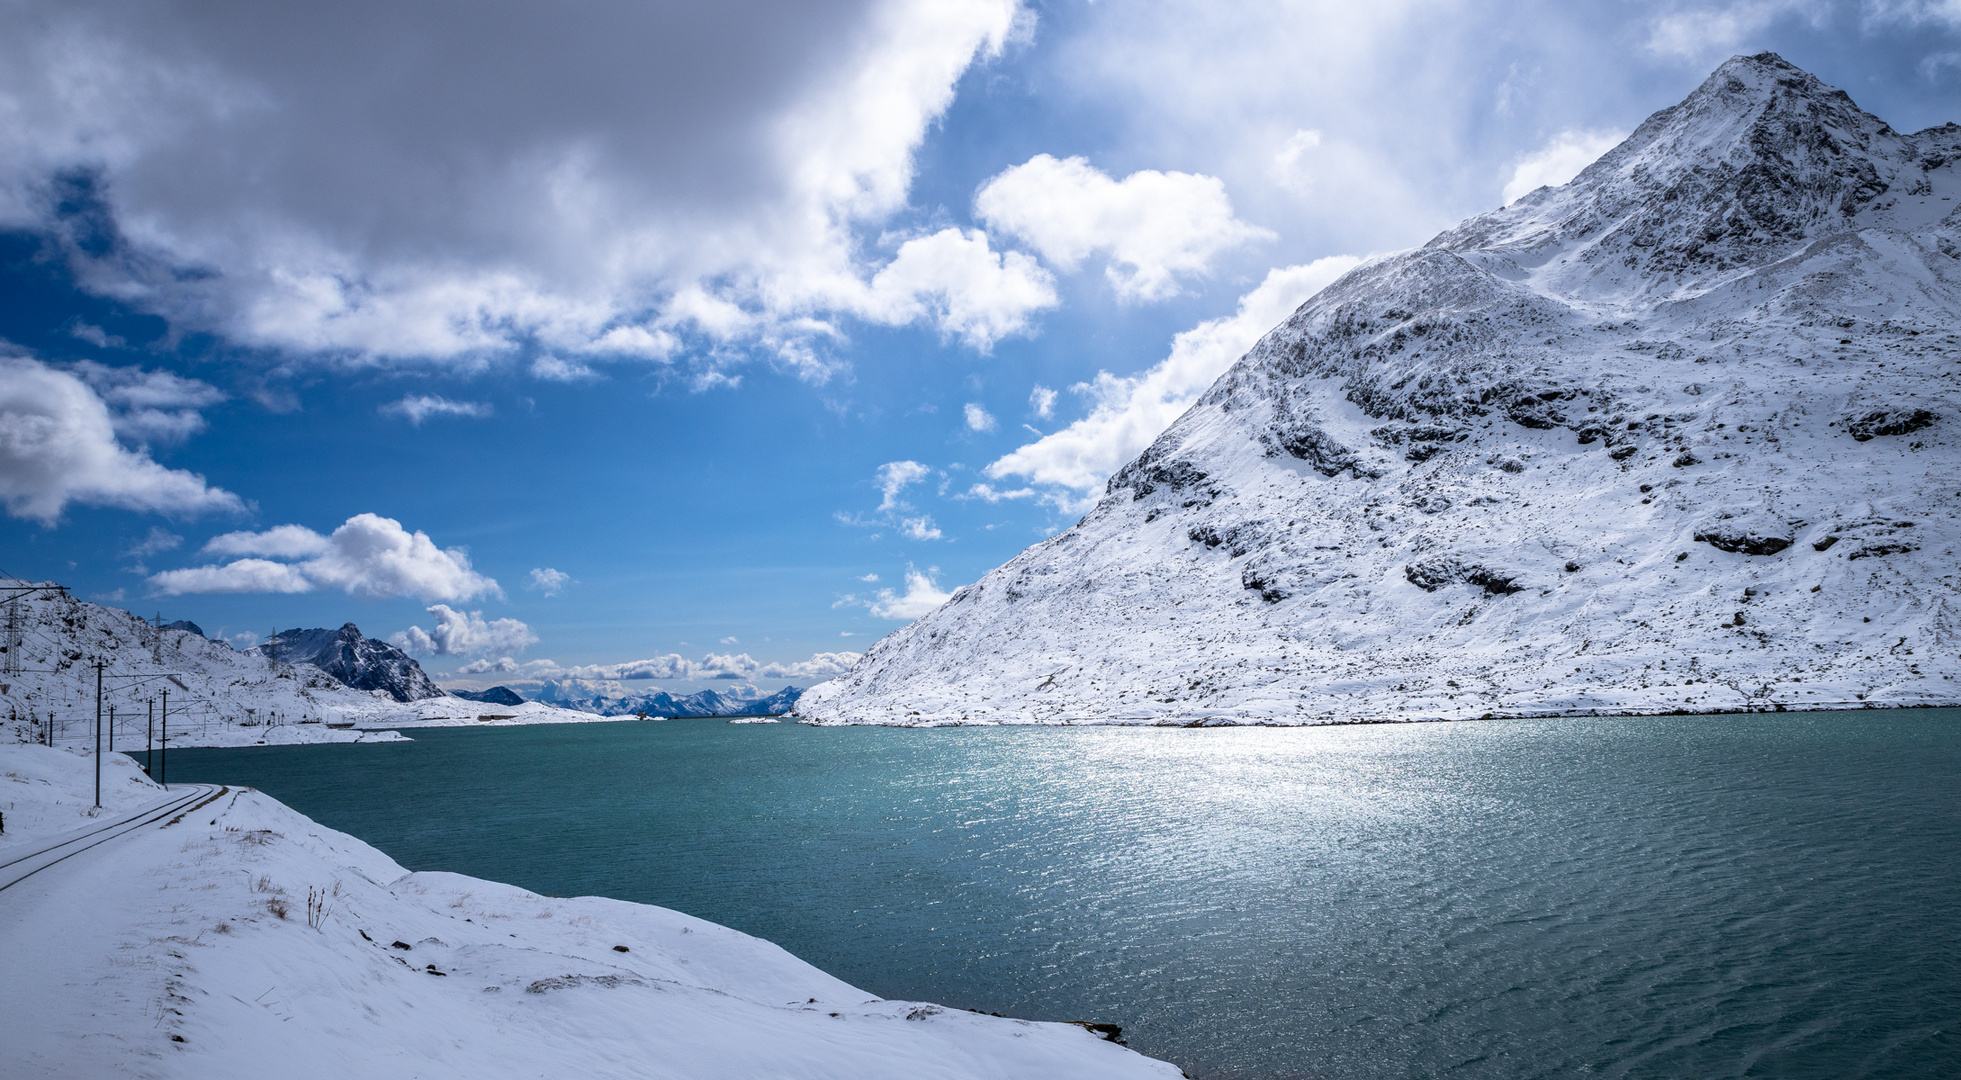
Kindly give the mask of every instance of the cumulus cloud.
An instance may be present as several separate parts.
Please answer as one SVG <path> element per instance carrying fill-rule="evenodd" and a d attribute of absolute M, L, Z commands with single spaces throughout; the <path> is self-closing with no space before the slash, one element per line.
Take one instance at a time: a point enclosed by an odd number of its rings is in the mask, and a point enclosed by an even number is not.
<path fill-rule="evenodd" d="M 356 3 L 294 7 L 68 0 L 14 5 L 0 15 L 0 99 L 17 121 L 0 127 L 0 226 L 33 229 L 61 241 L 83 284 L 243 344 L 371 363 L 417 358 L 473 367 L 535 345 L 554 359 L 535 368 L 545 378 L 582 374 L 599 359 L 664 360 L 688 337 L 770 351 L 813 378 L 825 369 L 808 350 L 842 316 L 885 322 L 921 320 L 983 347 L 1050 302 L 1041 269 L 1014 255 L 991 254 L 980 234 L 949 232 L 909 242 L 889 261 L 869 254 L 868 236 L 905 204 L 919 144 L 972 64 L 1000 54 L 1017 26 L 1017 0 L 829 0 L 686 6 L 601 0 L 571 19 L 532 4 L 476 4 L 465 21 L 438 7 Z"/>
<path fill-rule="evenodd" d="M 1518 159 L 1511 178 L 1504 186 L 1502 198 L 1507 205 L 1541 186 L 1557 186 L 1565 183 L 1626 138 L 1626 133 L 1619 131 L 1564 131 L 1555 136 L 1538 150 Z"/>
<path fill-rule="evenodd" d="M 976 432 L 989 433 L 995 431 L 998 425 L 995 417 L 991 415 L 980 405 L 976 403 L 967 403 L 964 407 L 964 415 L 966 424 L 969 429 Z"/>
<path fill-rule="evenodd" d="M 1124 378 L 1100 371 L 1093 382 L 1071 387 L 1094 402 L 1089 415 L 1065 428 L 1023 446 L 987 466 L 985 474 L 995 481 L 1015 475 L 1047 487 L 1055 504 L 1072 513 L 1087 509 L 1109 474 L 1145 448 L 1240 356 L 1313 294 L 1361 262 L 1354 256 L 1331 256 L 1303 265 L 1275 269 L 1253 290 L 1240 298 L 1235 314 L 1211 320 L 1176 335 L 1168 357 L 1140 375 Z M 969 493 L 990 500 L 1016 497 L 1020 492 L 1000 493 L 983 484 Z"/>
<path fill-rule="evenodd" d="M 904 518 L 899 519 L 899 528 L 902 534 L 910 539 L 919 541 L 936 540 L 942 538 L 942 533 L 930 515 L 921 515 L 916 517 Z"/>
<path fill-rule="evenodd" d="M 529 574 L 529 587 L 547 597 L 556 597 L 571 580 L 570 575 L 553 568 L 533 568 Z"/>
<path fill-rule="evenodd" d="M 1223 183 L 1217 177 L 1143 169 L 1117 182 L 1079 156 L 1060 160 L 1043 153 L 988 180 L 976 194 L 975 210 L 991 227 L 1029 242 L 1049 263 L 1070 271 L 1095 252 L 1108 255 L 1107 278 L 1122 299 L 1161 300 L 1178 293 L 1177 276 L 1205 274 L 1216 255 L 1252 240 L 1271 238 L 1274 234 L 1236 219 Z"/>
<path fill-rule="evenodd" d="M 459 612 L 443 604 L 435 604 L 425 610 L 437 619 L 434 630 L 425 631 L 417 625 L 391 636 L 389 640 L 398 647 L 414 655 L 437 656 L 475 656 L 521 652 L 540 640 L 527 624 L 512 618 L 485 620 L 480 611 Z"/>
<path fill-rule="evenodd" d="M 168 469 L 154 461 L 145 450 L 129 450 L 118 442 L 116 421 L 103 397 L 77 374 L 55 369 L 29 357 L 0 357 L 0 496 L 11 515 L 53 525 L 69 502 L 142 511 L 191 515 L 213 511 L 239 512 L 245 508 L 236 495 L 207 484 L 203 477 L 187 471 Z M 130 388 L 123 401 L 142 401 L 140 390 Z"/>
<path fill-rule="evenodd" d="M 351 517 L 327 537 L 297 525 L 282 526 L 260 533 L 233 533 L 214 538 L 205 547 L 207 554 L 253 554 L 302 559 L 288 564 L 261 558 L 240 559 L 230 563 L 167 571 L 150 576 L 152 587 L 166 595 L 213 592 L 304 592 L 319 588 L 339 588 L 351 594 L 378 597 L 414 597 L 429 601 L 455 601 L 502 593 L 496 581 L 473 571 L 466 553 L 459 549 L 439 549 L 423 531 L 408 532 L 398 521 L 368 512 Z"/>
<path fill-rule="evenodd" d="M 977 349 L 987 351 L 996 340 L 1027 330 L 1030 315 L 1057 304 L 1053 276 L 1028 256 L 1017 252 L 993 253 L 985 233 L 951 228 L 903 243 L 893 261 L 875 274 L 864 298 L 853 306 L 869 320 L 894 325 L 926 320 Z"/>
<path fill-rule="evenodd" d="M 439 396 L 409 394 L 398 401 L 382 405 L 379 410 L 383 415 L 398 415 L 408 420 L 412 425 L 419 426 L 426 419 L 432 416 L 458 416 L 472 418 L 488 418 L 494 414 L 494 408 L 488 403 L 478 402 L 456 401 Z"/>
<path fill-rule="evenodd" d="M 882 589 L 865 604 L 873 616 L 885 619 L 912 621 L 938 608 L 950 598 L 952 594 L 938 589 L 935 578 L 939 568 L 931 567 L 923 573 L 909 566 L 905 575 L 905 591 L 900 595 L 889 589 Z"/>

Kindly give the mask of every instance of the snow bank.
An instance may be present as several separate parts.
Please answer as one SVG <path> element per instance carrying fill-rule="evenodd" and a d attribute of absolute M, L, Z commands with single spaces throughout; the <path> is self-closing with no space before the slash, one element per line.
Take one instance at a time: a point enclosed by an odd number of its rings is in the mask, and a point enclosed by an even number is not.
<path fill-rule="evenodd" d="M 1180 1072 L 1070 1025 L 1004 1019 L 922 1003 L 876 999 L 760 940 L 671 910 L 591 897 L 560 899 L 449 873 L 410 873 L 365 842 L 320 826 L 261 793 L 240 788 L 166 827 L 150 826 L 59 864 L 0 894 L 0 955 L 7 956 L 7 977 L 0 980 L 0 1034 L 10 1078 L 99 1076 L 323 1078 L 416 1076 L 638 1078 L 790 1077 L 853 1080 L 937 1078 L 1177 1078 Z M 15 846 L 76 823 L 93 784 L 89 758 L 36 746 L 0 745 L 0 797 Z M 126 809 L 160 794 L 124 761 L 104 801 Z"/>

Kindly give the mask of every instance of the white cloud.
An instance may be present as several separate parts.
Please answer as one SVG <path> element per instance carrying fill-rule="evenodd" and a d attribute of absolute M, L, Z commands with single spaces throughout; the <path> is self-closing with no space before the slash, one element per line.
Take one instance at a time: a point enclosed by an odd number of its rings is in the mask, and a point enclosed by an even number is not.
<path fill-rule="evenodd" d="M 969 429 L 976 432 L 989 433 L 995 431 L 998 425 L 995 417 L 991 415 L 980 405 L 976 403 L 967 403 L 964 407 L 964 415 L 966 424 Z"/>
<path fill-rule="evenodd" d="M 857 579 L 863 582 L 872 583 L 876 582 L 880 579 L 878 574 L 874 572 L 865 574 Z"/>
<path fill-rule="evenodd" d="M 486 658 L 475 660 L 459 666 L 456 670 L 458 674 L 467 675 L 490 673 L 510 673 L 520 671 L 520 665 L 512 658 L 507 656 L 495 659 Z"/>
<path fill-rule="evenodd" d="M 1274 180 L 1283 188 L 1301 194 L 1309 193 L 1313 187 L 1314 175 L 1309 166 L 1322 141 L 1321 131 L 1311 129 L 1301 129 L 1294 132 L 1274 155 L 1272 169 Z"/>
<path fill-rule="evenodd" d="M 918 541 L 936 540 L 942 538 L 942 533 L 929 514 L 916 517 L 899 519 L 900 532 L 907 538 Z"/>
<path fill-rule="evenodd" d="M 226 395 L 208 384 L 164 371 L 144 371 L 136 367 L 116 368 L 82 360 L 71 367 L 113 409 L 112 422 L 118 436 L 137 442 L 180 442 L 203 430 L 207 425 L 199 410 L 226 400 Z"/>
<path fill-rule="evenodd" d="M 1865 0 L 1866 20 L 1869 27 L 1887 24 L 1900 24 L 1908 26 L 1918 26 L 1930 24 L 1943 25 L 1952 28 L 1961 28 L 1961 0 Z"/>
<path fill-rule="evenodd" d="M 1937 79 L 1944 68 L 1961 68 L 1961 51 L 1944 51 L 1930 54 L 1920 61 L 1918 69 L 1923 77 L 1930 81 Z"/>
<path fill-rule="evenodd" d="M 475 656 L 522 651 L 540 640 L 527 624 L 512 618 L 485 620 L 480 611 L 460 612 L 440 603 L 425 609 L 437 619 L 435 628 L 428 632 L 416 625 L 391 636 L 389 640 L 398 647 L 414 655 L 445 656 Z"/>
<path fill-rule="evenodd" d="M 384 415 L 398 415 L 404 417 L 413 425 L 418 426 L 428 417 L 449 415 L 473 418 L 487 418 L 495 414 L 491 404 L 480 402 L 459 402 L 439 396 L 410 394 L 397 401 L 381 406 L 379 410 Z"/>
<path fill-rule="evenodd" d="M 855 312 L 873 321 L 893 325 L 929 319 L 948 335 L 957 336 L 976 349 L 987 351 L 996 340 L 1027 330 L 1029 315 L 1057 304 L 1053 276 L 1030 257 L 1017 252 L 993 253 L 984 233 L 950 228 L 903 243 L 892 262 L 876 273 Z"/>
<path fill-rule="evenodd" d="M 287 565 L 253 557 L 225 564 L 166 571 L 148 579 L 157 590 L 168 595 L 209 592 L 304 592 L 316 588 L 339 588 L 351 594 L 378 597 L 412 596 L 427 601 L 467 600 L 482 595 L 503 595 L 495 580 L 475 572 L 462 549 L 439 549 L 425 533 L 407 531 L 398 521 L 370 513 L 353 516 L 326 538 L 300 526 L 280 526 L 262 533 L 231 533 L 207 542 L 206 551 L 213 554 L 252 553 L 305 560 Z"/>
<path fill-rule="evenodd" d="M 282 525 L 260 532 L 242 531 L 222 534 L 207 541 L 201 552 L 211 555 L 257 555 L 278 558 L 301 558 L 323 554 L 331 546 L 328 538 L 310 529 L 296 525 Z"/>
<path fill-rule="evenodd" d="M 1255 342 L 1319 290 L 1361 262 L 1354 256 L 1329 256 L 1304 265 L 1273 269 L 1259 286 L 1240 298 L 1236 314 L 1210 320 L 1175 336 L 1170 356 L 1139 376 L 1121 377 L 1100 371 L 1093 382 L 1072 388 L 1087 394 L 1095 404 L 1090 415 L 1057 432 L 1027 444 L 987 466 L 985 474 L 995 480 L 1017 475 L 1049 488 L 1056 504 L 1072 513 L 1086 509 L 1108 476 L 1147 446 Z M 1017 495 L 976 488 L 969 493 L 990 500 Z"/>
<path fill-rule="evenodd" d="M 1626 138 L 1626 133 L 1619 131 L 1564 131 L 1553 137 L 1544 147 L 1519 158 L 1510 180 L 1504 186 L 1502 198 L 1507 205 L 1542 186 L 1556 186 L 1564 184 Z"/>
<path fill-rule="evenodd" d="M 0 97 L 14 121 L 0 127 L 0 226 L 42 230 L 62 240 L 84 286 L 127 299 L 191 330 L 211 330 L 241 344 L 364 362 L 427 359 L 472 368 L 535 345 L 554 359 L 533 365 L 542 378 L 582 377 L 591 368 L 571 357 L 666 360 L 687 336 L 767 351 L 814 379 L 827 369 L 807 345 L 832 334 L 831 317 L 927 321 L 980 346 L 1020 327 L 1027 312 L 1051 304 L 1039 266 L 989 254 L 979 234 L 938 235 L 902 247 L 884 275 L 865 256 L 866 236 L 906 204 L 917 148 L 965 72 L 1013 40 L 1020 8 L 1014 0 L 768 0 L 746 5 L 588 4 L 575 19 L 523 4 L 476 6 L 464 28 L 436 7 L 391 8 L 385 34 L 359 6 L 217 9 L 72 0 L 13 6 L 0 15 Z M 117 240 L 108 250 L 82 242 L 105 221 Z M 68 210 L 79 202 L 100 204 L 86 226 Z M 739 316 L 716 320 L 691 292 Z M 696 351 L 703 365 L 735 354 L 713 347 Z M 412 43 L 416 63 L 394 62 L 402 42 Z"/>
<path fill-rule="evenodd" d="M 71 336 L 100 348 L 120 348 L 127 345 L 126 340 L 119 336 L 109 334 L 102 328 L 89 323 L 77 322 L 70 330 Z"/>
<path fill-rule="evenodd" d="M 30 358 L 17 357 L 0 358 L 0 496 L 11 515 L 53 525 L 68 503 L 187 515 L 219 510 L 237 512 L 245 508 L 236 495 L 208 485 L 200 475 L 164 468 L 143 451 L 126 450 L 117 440 L 116 423 L 102 397 L 76 374 L 57 370 Z M 133 388 L 127 400 L 141 400 Z"/>
<path fill-rule="evenodd" d="M 996 503 L 1006 500 L 1015 500 L 1038 497 L 1039 493 L 1035 489 L 1027 487 L 1009 490 L 1001 490 L 988 483 L 974 483 L 962 498 L 978 498 L 990 503 Z"/>
<path fill-rule="evenodd" d="M 718 639 L 718 643 L 724 645 L 733 645 L 739 643 L 737 638 L 733 636 L 729 636 Z"/>
<path fill-rule="evenodd" d="M 881 513 L 904 508 L 906 504 L 898 498 L 904 488 L 930 475 L 933 470 L 917 461 L 902 460 L 882 464 L 877 471 L 877 481 L 883 497 L 878 509 Z"/>
<path fill-rule="evenodd" d="M 992 228 L 1017 236 L 1034 247 L 1050 263 L 1070 271 L 1098 251 L 1109 256 L 1106 276 L 1121 298 L 1136 300 L 1159 300 L 1178 293 L 1177 276 L 1204 274 L 1216 255 L 1252 240 L 1270 238 L 1274 234 L 1236 219 L 1222 181 L 1210 176 L 1143 169 L 1116 182 L 1079 156 L 1061 160 L 1043 153 L 1018 166 L 1013 166 L 986 182 L 976 195 L 975 210 Z"/>
<path fill-rule="evenodd" d="M 222 565 L 211 565 L 166 571 L 150 576 L 149 581 L 156 590 L 166 595 L 221 593 L 302 593 L 311 591 L 314 587 L 297 566 L 256 558 L 245 558 Z"/>
<path fill-rule="evenodd" d="M 1694 61 L 1729 53 L 1786 16 L 1799 16 L 1816 25 L 1829 14 L 1830 5 L 1822 0 L 1742 0 L 1738 2 L 1712 7 L 1672 11 L 1656 18 L 1651 22 L 1647 46 L 1651 51 Z"/>
<path fill-rule="evenodd" d="M 540 592 L 547 597 L 556 597 L 571 580 L 570 575 L 549 567 L 532 569 L 529 574 L 529 588 Z"/>
<path fill-rule="evenodd" d="M 896 594 L 890 589 L 880 589 L 876 598 L 867 603 L 870 613 L 877 618 L 912 621 L 936 609 L 950 599 L 951 594 L 938 589 L 934 577 L 939 570 L 933 566 L 923 573 L 909 566 L 905 575 L 906 591 L 902 594 Z"/>
<path fill-rule="evenodd" d="M 1031 391 L 1029 398 L 1030 408 L 1038 418 L 1045 419 L 1052 417 L 1054 405 L 1058 395 L 1056 391 L 1050 388 L 1036 384 Z"/>

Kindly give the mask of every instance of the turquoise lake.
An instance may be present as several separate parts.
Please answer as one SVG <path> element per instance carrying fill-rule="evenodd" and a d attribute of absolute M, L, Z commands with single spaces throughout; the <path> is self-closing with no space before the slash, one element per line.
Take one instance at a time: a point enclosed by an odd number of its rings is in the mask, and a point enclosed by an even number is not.
<path fill-rule="evenodd" d="M 766 938 L 872 993 L 1035 1018 L 1120 1023 L 1129 1045 L 1208 1080 L 1409 1077 L 1961 1077 L 1961 709 L 1272 729 L 997 728 L 835 729 L 686 721 L 416 731 L 413 743 L 172 751 L 170 779 L 254 785 L 327 825 L 362 837 L 413 869 L 457 871 L 557 895 L 596 894 L 671 907 Z"/>

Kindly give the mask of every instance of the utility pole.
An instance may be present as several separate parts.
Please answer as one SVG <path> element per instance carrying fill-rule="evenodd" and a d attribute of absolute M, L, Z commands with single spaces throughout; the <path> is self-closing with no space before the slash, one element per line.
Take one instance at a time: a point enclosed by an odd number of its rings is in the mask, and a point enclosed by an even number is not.
<path fill-rule="evenodd" d="M 148 721 L 146 725 L 146 743 L 145 772 L 146 776 L 154 777 L 154 771 L 152 765 L 152 752 L 155 729 L 155 699 L 151 698 L 148 702 Z"/>
<path fill-rule="evenodd" d="M 160 732 L 162 737 L 160 741 L 158 777 L 160 784 L 167 790 L 167 724 L 168 702 L 168 687 L 163 687 L 162 692 L 162 702 Z"/>
<path fill-rule="evenodd" d="M 102 686 L 104 662 L 98 657 L 95 663 L 97 674 L 95 731 L 95 808 L 100 809 L 101 772 L 102 758 Z"/>

